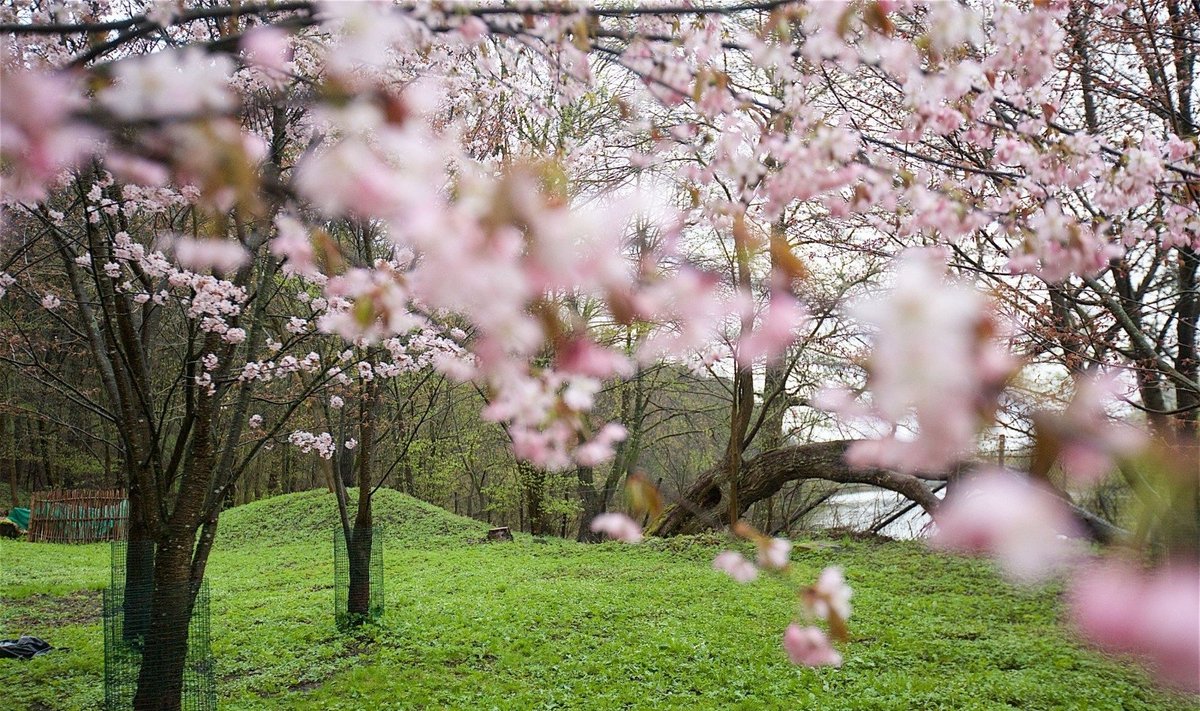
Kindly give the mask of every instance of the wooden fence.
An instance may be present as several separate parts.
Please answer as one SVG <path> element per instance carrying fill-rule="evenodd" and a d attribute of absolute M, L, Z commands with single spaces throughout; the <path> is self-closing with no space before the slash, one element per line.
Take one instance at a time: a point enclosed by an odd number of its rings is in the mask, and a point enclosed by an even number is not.
<path fill-rule="evenodd" d="M 91 490 L 79 489 L 36 492 L 31 497 L 31 517 L 28 536 L 30 542 L 85 543 L 125 539 L 128 514 L 128 504 L 123 490 Z"/>

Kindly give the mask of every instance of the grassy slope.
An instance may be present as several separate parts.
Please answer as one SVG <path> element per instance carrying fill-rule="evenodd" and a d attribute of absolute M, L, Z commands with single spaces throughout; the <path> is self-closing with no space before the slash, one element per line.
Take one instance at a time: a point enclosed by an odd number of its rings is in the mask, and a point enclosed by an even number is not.
<path fill-rule="evenodd" d="M 855 591 L 852 642 L 841 670 L 800 670 L 785 662 L 778 640 L 793 606 L 784 588 L 770 580 L 742 587 L 708 568 L 716 547 L 705 540 L 658 542 L 636 548 L 614 544 L 587 546 L 519 537 L 515 544 L 476 545 L 482 526 L 390 491 L 379 492 L 376 520 L 386 528 L 387 612 L 383 624 L 351 638 L 332 629 L 331 540 L 335 515 L 330 495 L 313 492 L 263 501 L 227 512 L 210 568 L 213 643 L 223 709 L 527 708 L 1114 709 L 1200 708 L 1187 701 L 1155 694 L 1140 674 L 1076 648 L 1059 632 L 1053 595 L 1013 592 L 979 563 L 925 554 L 916 544 L 837 543 L 797 554 L 796 575 L 809 580 L 826 564 L 842 564 Z M 7 708 L 93 709 L 101 706 L 103 654 L 98 591 L 108 579 L 108 546 L 63 546 L 4 542 L 0 546 L 0 637 L 30 632 L 69 649 L 24 663 L 0 662 L 0 695 Z"/>

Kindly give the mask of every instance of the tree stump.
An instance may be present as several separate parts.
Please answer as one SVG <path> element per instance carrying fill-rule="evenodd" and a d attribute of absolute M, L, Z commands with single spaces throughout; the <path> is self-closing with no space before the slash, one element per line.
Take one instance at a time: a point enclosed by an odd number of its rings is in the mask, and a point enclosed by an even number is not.
<path fill-rule="evenodd" d="M 487 541 L 500 542 L 506 541 L 511 543 L 514 539 L 509 527 L 497 527 L 489 530 L 487 534 Z"/>
<path fill-rule="evenodd" d="M 0 522 L 0 538 L 8 538 L 15 539 L 20 536 L 20 530 L 16 523 L 7 519 L 2 519 Z"/>

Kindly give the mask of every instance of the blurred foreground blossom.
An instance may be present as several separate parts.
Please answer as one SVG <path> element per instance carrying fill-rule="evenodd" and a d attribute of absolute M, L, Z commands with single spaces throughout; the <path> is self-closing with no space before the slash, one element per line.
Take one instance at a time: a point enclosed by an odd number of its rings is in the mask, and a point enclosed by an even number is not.
<path fill-rule="evenodd" d="M 174 247 L 176 259 L 181 266 L 193 271 L 204 271 L 210 268 L 220 272 L 230 272 L 234 271 L 249 261 L 250 255 L 241 244 L 229 240 L 219 239 L 202 239 L 178 238 Z"/>
<path fill-rule="evenodd" d="M 1079 549 L 1072 539 L 1082 534 L 1080 527 L 1064 503 L 1050 491 L 1021 474 L 1005 470 L 991 469 L 970 476 L 962 481 L 935 513 L 936 531 L 930 539 L 930 545 L 939 549 L 988 555 L 996 559 L 1005 574 L 1017 582 L 1032 583 L 1046 578 L 1073 558 Z"/>
<path fill-rule="evenodd" d="M 841 566 L 831 566 L 823 570 L 816 584 L 805 592 L 804 599 L 805 605 L 811 614 L 830 621 L 834 617 L 841 621 L 847 620 L 852 612 L 849 600 L 853 592 L 846 583 Z"/>
<path fill-rule="evenodd" d="M 631 518 L 627 515 L 619 513 L 605 513 L 597 516 L 592 520 L 590 527 L 593 532 L 602 533 L 615 539 L 630 543 L 639 543 L 643 537 L 641 527 Z"/>
<path fill-rule="evenodd" d="M 1108 652 L 1144 657 L 1152 670 L 1163 683 L 1187 692 L 1200 693 L 1200 568 L 1194 562 L 1170 564 L 1157 571 L 1146 571 L 1127 561 L 1112 561 L 1085 568 L 1075 577 L 1068 592 L 1071 620 L 1077 630 L 1087 641 Z"/>
<path fill-rule="evenodd" d="M 935 249 L 910 249 L 900 257 L 893 287 L 889 294 L 858 304 L 852 311 L 857 318 L 876 329 L 869 367 L 870 405 L 859 403 L 844 389 L 830 388 L 817 393 L 817 405 L 851 420 L 860 420 L 887 427 L 892 433 L 882 438 L 855 442 L 846 453 L 846 461 L 857 468 L 881 467 L 909 473 L 944 472 L 974 451 L 976 432 L 993 416 L 999 392 L 1015 368 L 1015 361 L 995 339 L 1001 330 L 989 301 L 968 284 L 947 278 L 945 254 Z M 896 437 L 897 424 L 915 422 L 917 433 L 913 440 Z"/>
<path fill-rule="evenodd" d="M 221 113 L 234 110 L 240 103 L 228 83 L 236 65 L 228 56 L 207 53 L 195 46 L 176 52 L 162 52 L 136 57 L 117 63 L 113 70 L 113 83 L 98 94 L 100 104 L 121 119 L 162 119 L 172 117 L 190 117 L 210 113 Z"/>
<path fill-rule="evenodd" d="M 765 568 L 782 569 L 788 567 L 792 543 L 784 538 L 772 538 L 760 541 L 758 551 L 758 564 Z"/>
<path fill-rule="evenodd" d="M 1065 473 L 1079 485 L 1092 485 L 1098 483 L 1112 471 L 1116 459 L 1134 454 L 1148 442 L 1144 432 L 1129 424 L 1110 418 L 1107 408 L 1124 392 L 1124 387 L 1115 373 L 1081 376 L 1076 382 L 1074 398 L 1064 412 L 1057 417 L 1043 415 L 1038 419 L 1039 445 L 1048 445 Z"/>
<path fill-rule="evenodd" d="M 815 627 L 802 627 L 794 623 L 788 626 L 783 636 L 783 645 L 789 659 L 793 664 L 813 667 L 824 666 L 841 666 L 843 657 L 832 646 L 828 637 L 819 629 Z"/>
<path fill-rule="evenodd" d="M 739 553 L 732 551 L 723 551 L 713 560 L 713 569 L 726 573 L 736 581 L 740 583 L 746 583 L 755 580 L 758 575 L 758 569 L 754 564 Z"/>
<path fill-rule="evenodd" d="M 0 188 L 7 199 L 38 201 L 45 198 L 47 185 L 63 170 L 72 166 L 88 152 L 94 131 L 73 119 L 71 114 L 85 103 L 74 82 L 66 75 L 26 71 L 5 66 L 0 72 L 4 88 L 4 100 L 0 105 L 0 157 L 4 170 L 0 178 Z"/>

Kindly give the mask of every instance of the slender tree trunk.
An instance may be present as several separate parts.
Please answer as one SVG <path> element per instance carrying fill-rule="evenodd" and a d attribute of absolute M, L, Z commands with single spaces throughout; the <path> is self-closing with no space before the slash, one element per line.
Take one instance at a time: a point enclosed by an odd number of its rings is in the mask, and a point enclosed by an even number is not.
<path fill-rule="evenodd" d="M 374 540 L 372 502 L 372 467 L 375 409 L 378 386 L 374 380 L 365 384 L 363 396 L 360 401 L 360 417 L 359 440 L 357 448 L 357 474 L 358 498 L 356 516 L 346 542 L 349 568 L 349 583 L 347 609 L 349 625 L 358 625 L 370 618 L 371 610 L 371 557 Z"/>
<path fill-rule="evenodd" d="M 39 419 L 39 433 L 42 467 L 46 488 L 51 489 L 57 489 L 53 472 L 53 460 L 50 449 L 50 436 L 45 421 Z"/>
<path fill-rule="evenodd" d="M 9 484 L 11 507 L 14 508 L 18 507 L 20 503 L 19 496 L 17 475 L 14 467 L 6 467 L 8 480 Z M 4 461 L 1 457 L 0 462 Z"/>
<path fill-rule="evenodd" d="M 347 542 L 347 549 L 349 569 L 349 584 L 347 608 L 349 625 L 356 626 L 368 619 L 370 612 L 371 582 L 370 577 L 370 563 L 373 540 L 373 529 L 369 527 L 356 527 L 351 530 L 351 535 Z"/>
<path fill-rule="evenodd" d="M 123 635 L 126 641 L 137 644 L 144 638 L 150 622 L 151 598 L 154 578 L 155 560 L 155 543 L 153 533 L 146 523 L 142 514 L 145 507 L 144 500 L 138 487 L 134 485 L 129 490 L 127 496 L 127 528 L 126 555 L 124 563 L 125 586 L 123 593 Z M 129 480 L 136 482 L 138 477 L 130 476 Z"/>
<path fill-rule="evenodd" d="M 582 508 L 579 527 L 576 538 L 579 542 L 590 542 L 599 540 L 599 535 L 590 530 L 590 522 L 597 515 L 603 511 L 603 494 L 595 489 L 593 473 L 593 468 L 581 465 L 576 468 L 577 479 L 579 483 L 578 492 Z M 619 466 L 614 460 L 613 467 Z"/>
<path fill-rule="evenodd" d="M 167 537 L 160 543 L 154 566 L 154 586 L 150 609 L 151 622 L 146 631 L 137 689 L 133 704 L 135 711 L 179 711 L 181 707 L 183 678 L 188 640 L 189 624 L 198 587 L 191 579 L 193 530 L 189 536 L 185 530 Z"/>
<path fill-rule="evenodd" d="M 529 532 L 535 535 L 543 535 L 548 531 L 549 527 L 545 517 L 544 503 L 545 489 L 545 471 L 524 462 L 518 464 L 522 477 L 525 503 L 528 514 Z"/>
<path fill-rule="evenodd" d="M 1193 381 L 1200 379 L 1200 356 L 1197 351 L 1197 322 L 1200 317 L 1200 281 L 1197 276 L 1200 269 L 1200 254 L 1188 247 L 1180 247 L 1178 251 L 1178 266 L 1180 297 L 1178 305 L 1177 332 L 1177 352 L 1175 360 L 1176 370 Z M 1198 433 L 1197 425 L 1200 420 L 1200 392 L 1180 384 L 1175 384 L 1176 404 L 1181 431 L 1194 438 Z"/>
<path fill-rule="evenodd" d="M 11 505 L 14 508 L 19 506 L 19 488 L 18 475 L 15 458 L 16 444 L 10 425 L 14 421 L 8 416 L 0 412 L 0 446 L 4 447 L 0 451 L 0 463 L 3 467 L 9 484 Z"/>
<path fill-rule="evenodd" d="M 401 467 L 403 475 L 405 493 L 411 496 L 415 496 L 415 486 L 414 471 L 410 461 L 406 457 Z"/>
<path fill-rule="evenodd" d="M 740 360 L 735 367 L 730 415 L 730 432 L 722 465 L 728 493 L 727 523 L 733 527 L 745 508 L 740 501 L 739 491 L 746 437 L 752 413 L 754 396 L 753 376 L 750 364 Z M 748 297 L 752 294 L 750 263 L 751 240 L 746 228 L 744 215 L 739 213 L 735 218 L 733 232 L 735 244 L 736 278 L 738 290 Z M 742 315 L 739 334 L 743 338 L 749 336 L 753 328 L 753 313 Z"/>

